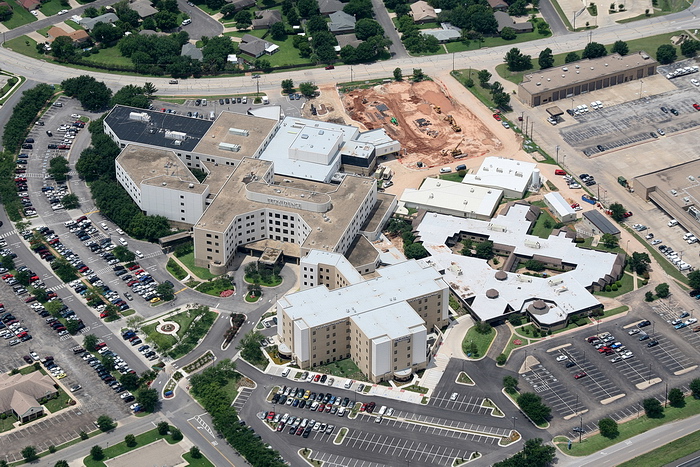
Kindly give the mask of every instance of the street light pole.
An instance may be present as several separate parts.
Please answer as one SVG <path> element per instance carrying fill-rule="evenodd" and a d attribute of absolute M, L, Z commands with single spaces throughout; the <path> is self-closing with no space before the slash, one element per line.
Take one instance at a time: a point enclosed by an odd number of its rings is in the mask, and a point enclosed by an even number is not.
<path fill-rule="evenodd" d="M 259 74 L 256 74 L 252 75 L 252 77 L 256 82 L 256 87 L 257 91 L 256 93 L 256 97 L 259 96 L 260 92 L 259 91 L 259 82 L 260 76 Z"/>
<path fill-rule="evenodd" d="M 559 163 L 558 159 L 559 155 L 559 145 L 556 145 L 555 150 L 556 148 L 556 162 L 558 166 Z"/>

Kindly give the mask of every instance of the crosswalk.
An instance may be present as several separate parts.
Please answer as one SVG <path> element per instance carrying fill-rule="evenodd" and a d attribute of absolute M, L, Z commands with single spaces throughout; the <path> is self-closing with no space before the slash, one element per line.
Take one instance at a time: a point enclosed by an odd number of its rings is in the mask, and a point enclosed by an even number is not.
<path fill-rule="evenodd" d="M 18 230 L 14 229 L 13 230 L 0 234 L 0 238 L 6 238 L 13 235 L 18 234 Z"/>

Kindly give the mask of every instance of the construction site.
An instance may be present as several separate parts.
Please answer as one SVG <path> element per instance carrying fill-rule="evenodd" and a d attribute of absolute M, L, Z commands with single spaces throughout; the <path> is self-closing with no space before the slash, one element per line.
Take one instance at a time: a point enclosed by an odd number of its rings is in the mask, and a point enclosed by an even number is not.
<path fill-rule="evenodd" d="M 501 147 L 501 143 L 481 121 L 464 106 L 450 98 L 438 84 L 432 81 L 414 83 L 405 81 L 386 83 L 366 89 L 357 89 L 339 96 L 340 102 L 336 102 L 337 95 L 331 96 L 332 92 L 323 92 L 316 101 L 317 115 L 312 118 L 340 120 L 368 129 L 384 128 L 391 137 L 400 141 L 403 149 L 400 160 L 406 167 L 430 167 L 446 165 L 461 159 L 488 155 Z"/>

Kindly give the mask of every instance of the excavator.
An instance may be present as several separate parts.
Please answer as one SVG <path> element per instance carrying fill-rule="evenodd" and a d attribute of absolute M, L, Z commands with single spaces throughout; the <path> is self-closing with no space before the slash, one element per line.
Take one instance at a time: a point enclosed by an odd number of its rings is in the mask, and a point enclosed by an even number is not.
<path fill-rule="evenodd" d="M 450 152 L 450 154 L 454 157 L 456 157 L 462 154 L 462 153 L 458 148 L 460 147 L 464 140 L 464 136 L 458 143 Z"/>
<path fill-rule="evenodd" d="M 448 122 L 451 126 L 454 132 L 461 132 L 461 127 L 457 124 L 452 115 L 445 115 L 444 120 Z"/>

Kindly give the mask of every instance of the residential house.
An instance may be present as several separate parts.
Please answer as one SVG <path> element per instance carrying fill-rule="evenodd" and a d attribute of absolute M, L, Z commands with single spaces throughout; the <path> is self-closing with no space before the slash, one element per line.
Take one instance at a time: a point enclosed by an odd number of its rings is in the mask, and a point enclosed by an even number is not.
<path fill-rule="evenodd" d="M 236 10 L 237 11 L 254 6 L 255 4 L 256 6 L 256 1 L 254 0 L 226 0 L 227 3 L 230 3 L 234 5 Z"/>
<path fill-rule="evenodd" d="M 43 413 L 44 409 L 38 401 L 45 398 L 50 398 L 56 396 L 58 392 L 51 377 L 36 371 L 26 375 L 18 374 L 13 375 L 5 374 L 0 374 L 0 413 L 10 415 L 14 415 L 23 423 L 40 417 Z"/>
<path fill-rule="evenodd" d="M 252 29 L 268 29 L 274 24 L 278 22 L 282 22 L 282 15 L 281 11 L 277 10 L 265 10 L 261 11 L 255 11 L 255 17 L 252 21 Z"/>
<path fill-rule="evenodd" d="M 318 2 L 319 10 L 321 15 L 327 16 L 337 11 L 341 11 L 346 5 L 338 0 L 321 0 Z"/>
<path fill-rule="evenodd" d="M 363 42 L 357 38 L 355 34 L 342 34 L 337 37 L 338 44 L 337 51 L 348 45 L 356 48 L 358 46 Z"/>
<path fill-rule="evenodd" d="M 93 29 L 96 24 L 100 23 L 110 24 L 114 23 L 119 20 L 115 13 L 106 13 L 106 14 L 98 16 L 94 18 L 80 18 L 79 24 L 89 31 Z"/>
<path fill-rule="evenodd" d="M 351 33 L 354 33 L 355 29 L 355 25 L 356 21 L 354 16 L 348 14 L 342 11 L 338 11 L 328 15 L 331 21 L 328 25 L 330 32 L 335 35 L 339 35 Z"/>
<path fill-rule="evenodd" d="M 432 22 L 437 20 L 437 14 L 434 8 L 424 0 L 419 0 L 411 5 L 411 13 L 413 17 L 415 23 L 423 23 Z"/>
<path fill-rule="evenodd" d="M 440 43 L 444 43 L 460 39 L 461 33 L 454 29 L 428 29 L 426 30 L 420 30 L 421 34 L 425 35 L 429 35 L 435 37 Z"/>
<path fill-rule="evenodd" d="M 2 1 L 0 1 L 0 6 L 4 6 L 8 8 L 11 12 L 13 10 L 12 6 L 6 2 Z"/>
<path fill-rule="evenodd" d="M 129 5 L 130 8 L 138 13 L 140 18 L 143 19 L 154 15 L 159 11 L 152 6 L 150 0 L 132 0 Z"/>
<path fill-rule="evenodd" d="M 514 19 L 509 15 L 502 11 L 494 11 L 494 16 L 498 23 L 498 32 L 500 33 L 505 27 L 509 27 L 515 30 L 516 33 L 532 32 L 534 28 L 532 23 L 528 21 L 520 23 L 516 23 Z"/>
<path fill-rule="evenodd" d="M 70 33 L 59 27 L 55 26 L 47 31 L 48 39 L 48 43 L 52 42 L 59 37 L 63 36 L 67 36 L 71 38 L 72 42 L 75 44 L 84 42 L 90 38 L 87 32 L 83 30 L 77 30 Z"/>
<path fill-rule="evenodd" d="M 263 55 L 266 54 L 272 55 L 279 50 L 279 46 L 246 33 L 241 39 L 239 46 L 240 52 L 258 58 Z"/>
<path fill-rule="evenodd" d="M 41 4 L 39 0 L 19 0 L 19 4 L 27 10 L 30 11 L 38 9 Z"/>
<path fill-rule="evenodd" d="M 508 3 L 502 0 L 487 0 L 488 3 L 491 8 L 495 11 L 507 11 L 509 6 Z"/>
<path fill-rule="evenodd" d="M 187 56 L 195 60 L 203 60 L 203 55 L 202 51 L 193 44 L 188 42 L 183 45 L 181 51 L 181 56 Z"/>

